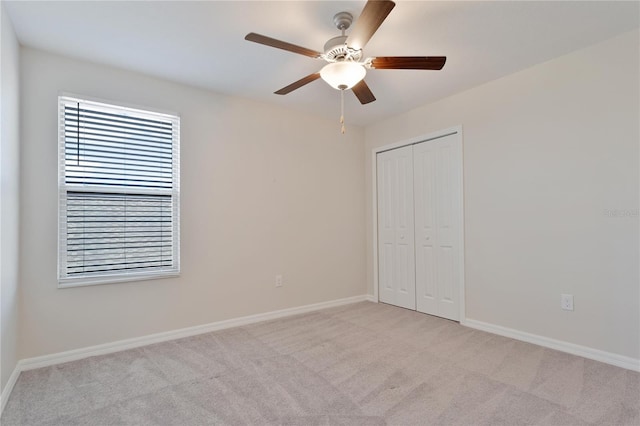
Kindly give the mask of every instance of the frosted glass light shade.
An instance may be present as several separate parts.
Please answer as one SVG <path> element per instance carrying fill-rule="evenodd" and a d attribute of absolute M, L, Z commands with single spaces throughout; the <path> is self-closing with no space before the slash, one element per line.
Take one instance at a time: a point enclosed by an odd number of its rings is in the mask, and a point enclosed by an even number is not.
<path fill-rule="evenodd" d="M 322 68 L 320 72 L 321 78 L 334 88 L 340 90 L 350 89 L 364 78 L 366 74 L 366 71 L 364 67 L 356 62 L 345 61 L 343 62 L 338 62 L 330 63 Z"/>

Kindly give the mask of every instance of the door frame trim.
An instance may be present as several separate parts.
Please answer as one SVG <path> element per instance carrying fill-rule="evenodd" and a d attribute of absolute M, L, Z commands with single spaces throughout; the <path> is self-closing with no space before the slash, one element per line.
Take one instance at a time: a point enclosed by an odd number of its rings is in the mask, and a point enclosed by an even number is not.
<path fill-rule="evenodd" d="M 457 134 L 460 146 L 461 158 L 462 163 L 460 169 L 459 176 L 461 184 L 460 199 L 460 204 L 461 210 L 459 228 L 460 259 L 459 270 L 460 281 L 459 294 L 459 321 L 462 325 L 466 321 L 465 308 L 465 227 L 464 182 L 464 147 L 463 130 L 462 125 L 456 126 L 425 134 L 401 141 L 377 147 L 372 149 L 372 208 L 373 236 L 372 240 L 373 248 L 373 302 L 379 302 L 378 252 L 378 214 L 377 195 L 378 191 L 377 184 L 377 156 L 379 153 L 444 137 Z"/>

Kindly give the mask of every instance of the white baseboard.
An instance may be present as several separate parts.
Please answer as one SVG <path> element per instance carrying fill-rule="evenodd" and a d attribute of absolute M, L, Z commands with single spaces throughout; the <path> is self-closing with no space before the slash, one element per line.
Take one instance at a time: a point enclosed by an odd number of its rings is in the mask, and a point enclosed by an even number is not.
<path fill-rule="evenodd" d="M 314 311 L 358 302 L 366 300 L 366 296 L 362 295 L 347 298 L 307 305 L 220 321 L 166 332 L 159 333 L 88 347 L 48 355 L 25 359 L 19 362 L 22 371 L 54 365 L 98 355 L 102 355 L 134 348 L 167 341 L 250 324 Z"/>
<path fill-rule="evenodd" d="M 468 327 L 507 337 L 549 348 L 594 360 L 631 370 L 640 372 L 640 359 L 633 358 L 600 350 L 567 342 L 525 332 L 471 319 L 466 319 L 460 323 Z"/>
<path fill-rule="evenodd" d="M 1 414 L 21 372 L 33 369 L 40 368 L 99 355 L 103 355 L 152 344 L 245 325 L 314 311 L 368 300 L 367 296 L 362 295 L 324 302 L 247 316 L 196 326 L 128 339 L 52 354 L 20 360 L 17 364 L 10 378 L 1 395 Z"/>
<path fill-rule="evenodd" d="M 0 400 L 0 414 L 2 413 L 6 405 L 10 395 L 19 377 L 21 371 L 20 366 L 18 361 L 18 363 L 9 378 L 9 379 L 1 393 Z"/>
<path fill-rule="evenodd" d="M 378 303 L 378 301 L 373 295 L 369 294 L 368 294 L 366 295 L 365 296 L 365 300 L 370 302 L 377 303 Z"/>

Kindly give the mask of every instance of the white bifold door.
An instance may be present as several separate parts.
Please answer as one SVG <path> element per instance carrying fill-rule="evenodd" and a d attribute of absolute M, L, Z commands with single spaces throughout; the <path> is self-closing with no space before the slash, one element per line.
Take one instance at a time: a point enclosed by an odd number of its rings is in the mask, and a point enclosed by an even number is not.
<path fill-rule="evenodd" d="M 462 262 L 462 185 L 461 174 L 462 160 L 460 135 L 458 133 L 383 152 L 377 154 L 378 246 L 378 269 L 379 301 L 454 320 L 459 320 Z"/>
<path fill-rule="evenodd" d="M 415 264 L 414 230 L 413 155 L 412 145 L 377 154 L 378 220 L 379 286 L 379 299 L 384 302 L 410 309 L 416 309 Z"/>

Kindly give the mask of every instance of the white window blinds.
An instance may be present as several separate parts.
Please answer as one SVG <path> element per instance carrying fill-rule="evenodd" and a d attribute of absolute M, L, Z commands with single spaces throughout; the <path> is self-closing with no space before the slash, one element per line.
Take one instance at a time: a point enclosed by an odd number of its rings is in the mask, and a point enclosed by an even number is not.
<path fill-rule="evenodd" d="M 60 96 L 59 112 L 60 140 L 60 169 L 59 278 L 60 286 L 80 285 L 179 274 L 179 117 Z"/>

